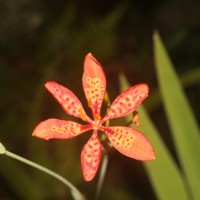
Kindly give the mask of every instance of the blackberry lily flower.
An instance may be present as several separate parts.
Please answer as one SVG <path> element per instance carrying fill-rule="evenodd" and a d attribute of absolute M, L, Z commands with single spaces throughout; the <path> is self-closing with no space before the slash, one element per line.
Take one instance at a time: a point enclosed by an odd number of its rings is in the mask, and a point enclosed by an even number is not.
<path fill-rule="evenodd" d="M 139 84 L 129 88 L 123 92 L 115 99 L 105 117 L 101 118 L 100 113 L 101 106 L 103 101 L 106 89 L 106 80 L 103 69 L 96 59 L 90 53 L 86 55 L 84 63 L 84 71 L 82 81 L 85 95 L 92 112 L 94 120 L 91 119 L 86 113 L 81 103 L 72 91 L 57 83 L 52 81 L 45 84 L 46 88 L 61 105 L 65 112 L 70 115 L 80 118 L 88 124 L 80 124 L 75 122 L 56 119 L 48 119 L 38 124 L 32 135 L 46 140 L 55 138 L 60 139 L 69 139 L 90 130 L 93 130 L 93 134 L 83 148 L 81 154 L 81 163 L 83 175 L 86 181 L 90 181 L 94 178 L 99 166 L 102 153 L 102 146 L 98 138 L 97 131 L 100 130 L 107 134 L 108 138 L 111 143 L 118 151 L 126 156 L 139 160 L 144 161 L 155 159 L 154 149 L 146 137 L 140 131 L 128 127 L 116 126 L 110 127 L 112 126 L 107 127 L 103 125 L 106 121 L 115 118 L 122 117 L 136 110 L 139 105 L 148 95 L 148 84 Z"/>

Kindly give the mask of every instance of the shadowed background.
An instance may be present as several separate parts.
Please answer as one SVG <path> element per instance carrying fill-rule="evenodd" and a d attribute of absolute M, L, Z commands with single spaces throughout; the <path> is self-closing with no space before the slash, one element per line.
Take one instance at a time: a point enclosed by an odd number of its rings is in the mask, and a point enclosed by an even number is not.
<path fill-rule="evenodd" d="M 112 102 L 119 93 L 118 78 L 119 73 L 123 71 L 132 85 L 142 82 L 148 83 L 150 87 L 150 92 L 157 96 L 157 83 L 155 73 L 152 46 L 152 35 L 155 28 L 159 31 L 178 73 L 182 79 L 186 93 L 198 122 L 200 118 L 200 88 L 199 81 L 188 73 L 199 68 L 200 58 L 200 5 L 199 1 L 155 0 L 150 2 L 144 1 L 66 1 L 42 1 L 24 0 L 18 1 L 9 0 L 0 2 L 0 123 L 0 141 L 5 145 L 7 149 L 52 169 L 71 181 L 90 199 L 94 197 L 98 175 L 92 183 L 85 183 L 82 177 L 80 162 L 80 153 L 83 146 L 89 137 L 90 132 L 70 140 L 58 140 L 44 141 L 31 136 L 34 127 L 41 121 L 50 118 L 71 119 L 81 122 L 65 114 L 61 107 L 48 93 L 43 86 L 46 81 L 53 80 L 59 82 L 73 91 L 84 104 L 87 111 L 89 112 L 82 88 L 83 63 L 85 55 L 89 52 L 102 64 L 107 78 L 107 88 Z M 68 190 L 62 184 L 42 173 L 15 161 L 0 156 L 0 199 L 26 199 L 49 200 L 71 198 Z M 137 200 L 146 199 L 156 199 L 146 174 L 141 163 L 132 159 L 127 158 L 114 151 L 110 159 L 101 198 L 106 199 L 133 199 Z M 162 136 L 175 158 L 176 156 L 169 132 L 162 106 L 158 100 L 155 104 L 152 97 L 144 101 L 147 108 Z M 125 125 L 124 120 L 117 120 L 118 125 Z"/>

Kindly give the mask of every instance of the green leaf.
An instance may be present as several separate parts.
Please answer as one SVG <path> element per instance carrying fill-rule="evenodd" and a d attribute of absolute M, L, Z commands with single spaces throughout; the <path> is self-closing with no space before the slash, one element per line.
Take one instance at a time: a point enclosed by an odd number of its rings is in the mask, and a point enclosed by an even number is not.
<path fill-rule="evenodd" d="M 199 188 L 200 182 L 200 164 L 199 160 L 200 152 L 200 137 L 197 123 L 194 116 L 191 108 L 184 93 L 178 77 L 163 45 L 158 33 L 154 33 L 154 42 L 155 60 L 158 82 L 167 117 L 171 130 L 173 139 L 180 163 L 184 173 L 188 182 L 188 186 L 192 194 L 194 199 L 199 200 L 200 198 L 200 192 Z"/>
<path fill-rule="evenodd" d="M 163 200 L 177 199 L 186 200 L 190 199 L 181 173 L 161 138 L 158 132 L 153 124 L 150 119 L 144 108 L 141 105 L 138 110 L 140 119 L 141 126 L 139 130 L 144 133 L 148 138 L 152 144 L 155 150 L 156 155 L 156 159 L 152 161 L 143 163 L 147 171 L 148 175 L 158 199 Z M 120 75 L 120 82 L 121 90 L 124 90 L 130 86 L 127 81 L 123 75 Z M 132 119 L 132 115 L 126 116 L 127 122 Z"/>
<path fill-rule="evenodd" d="M 195 67 L 197 68 L 191 69 L 187 71 L 182 74 L 180 74 L 180 79 L 181 83 L 184 87 L 185 89 L 192 86 L 200 83 L 200 67 Z M 156 107 L 157 109 L 159 105 L 160 107 L 161 101 L 161 97 L 159 92 L 157 89 L 153 91 L 151 91 L 151 95 L 148 97 L 148 101 L 145 101 L 144 103 L 146 109 L 147 107 L 148 112 L 152 112 Z"/>

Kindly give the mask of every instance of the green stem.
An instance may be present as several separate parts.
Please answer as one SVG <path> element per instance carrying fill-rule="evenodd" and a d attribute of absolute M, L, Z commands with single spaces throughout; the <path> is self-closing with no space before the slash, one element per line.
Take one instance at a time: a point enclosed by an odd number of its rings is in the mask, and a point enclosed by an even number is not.
<path fill-rule="evenodd" d="M 15 154 L 6 150 L 4 146 L 0 143 L 0 154 L 3 154 L 10 157 L 15 159 L 26 164 L 35 168 L 46 173 L 60 181 L 64 184 L 70 189 L 71 193 L 71 194 L 75 200 L 85 200 L 85 198 L 83 196 L 75 186 L 63 177 L 60 175 L 52 171 L 47 168 L 40 165 L 22 157 Z"/>
<path fill-rule="evenodd" d="M 101 167 L 98 181 L 97 186 L 97 188 L 95 196 L 95 200 L 98 200 L 100 193 L 102 189 L 104 178 L 105 180 L 105 175 L 107 168 L 109 158 L 108 153 L 109 151 L 106 149 L 111 149 L 110 144 L 106 143 L 109 142 L 108 139 L 107 135 L 105 135 L 105 132 L 102 136 L 101 140 L 99 141 L 101 141 L 104 148 L 103 148 L 105 153 L 104 154 L 104 155 Z M 106 112 L 108 113 L 111 103 L 110 105 L 110 100 L 107 90 L 104 97 L 104 102 L 105 102 L 107 107 L 107 111 Z M 109 126 L 110 122 L 108 119 L 105 123 L 105 126 Z"/>
<path fill-rule="evenodd" d="M 105 178 L 105 174 L 107 169 L 109 157 L 108 158 L 108 154 L 104 154 L 103 162 L 102 163 L 100 172 L 98 181 L 96 194 L 95 199 L 96 200 L 98 200 L 103 184 L 104 178 Z"/>

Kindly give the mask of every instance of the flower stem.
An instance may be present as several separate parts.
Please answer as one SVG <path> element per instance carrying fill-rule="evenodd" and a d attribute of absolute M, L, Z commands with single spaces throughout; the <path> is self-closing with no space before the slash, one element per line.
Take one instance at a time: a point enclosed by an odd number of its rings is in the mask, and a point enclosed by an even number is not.
<path fill-rule="evenodd" d="M 0 150 L 1 148 L 0 154 L 3 154 L 7 156 L 15 159 L 26 164 L 35 168 L 46 173 L 60 181 L 64 184 L 70 189 L 71 193 L 71 194 L 75 200 L 85 200 L 84 196 L 80 193 L 78 189 L 70 182 L 60 175 L 50 170 L 49 169 L 38 164 L 29 160 L 15 154 L 6 150 L 4 146 L 0 143 Z"/>
<path fill-rule="evenodd" d="M 104 154 L 104 155 L 101 167 L 98 181 L 97 186 L 97 188 L 95 196 L 95 200 L 98 200 L 101 190 L 102 190 L 103 182 L 104 181 L 107 168 L 108 164 L 109 156 L 108 154 L 110 150 L 110 148 L 113 148 L 109 145 L 111 145 L 109 141 L 108 142 L 108 138 L 107 135 L 103 134 L 101 140 L 100 140 L 104 148 L 103 148 L 105 153 Z M 110 105 L 110 100 L 108 92 L 106 90 L 104 97 L 104 102 L 106 103 L 107 109 L 106 113 L 108 113 L 111 103 Z M 105 126 L 109 126 L 110 122 L 108 119 L 105 124 Z"/>
<path fill-rule="evenodd" d="M 108 154 L 104 154 L 103 162 L 102 163 L 100 172 L 98 181 L 96 194 L 95 196 L 95 200 L 98 200 L 103 184 L 104 178 L 105 178 L 105 174 L 107 169 L 109 157 L 108 158 Z"/>

